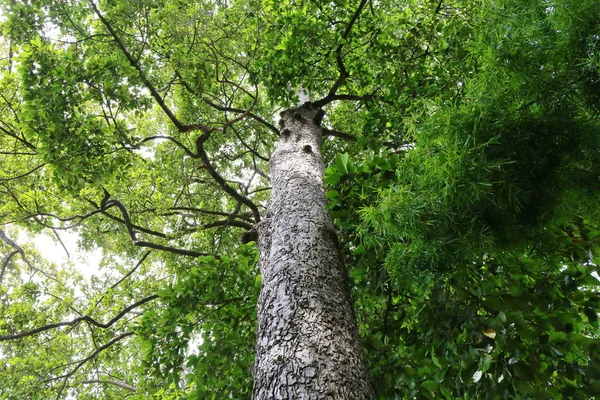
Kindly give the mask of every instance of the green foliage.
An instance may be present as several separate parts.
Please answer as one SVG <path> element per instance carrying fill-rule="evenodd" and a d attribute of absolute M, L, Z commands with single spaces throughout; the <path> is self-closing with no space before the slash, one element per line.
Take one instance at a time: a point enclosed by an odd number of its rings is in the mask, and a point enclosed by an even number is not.
<path fill-rule="evenodd" d="M 475 17 L 483 23 L 477 35 L 464 43 L 474 68 L 460 79 L 461 95 L 448 103 L 443 88 L 435 99 L 423 99 L 403 121 L 405 146 L 379 150 L 374 157 L 357 153 L 357 172 L 347 173 L 337 162 L 326 174 L 333 214 L 347 235 L 348 247 L 355 255 L 352 278 L 367 351 L 378 390 L 384 398 L 422 396 L 428 398 L 539 398 L 585 398 L 596 390 L 598 365 L 598 244 L 598 133 L 597 104 L 589 98 L 597 81 L 589 48 L 596 48 L 598 11 L 596 5 L 566 2 L 549 7 L 537 2 L 519 7 L 512 3 L 495 6 Z M 387 167 L 393 174 L 381 174 Z"/>
<path fill-rule="evenodd" d="M 233 257 L 222 256 L 218 261 L 213 256 L 199 257 L 196 263 L 185 265 L 174 284 L 162 287 L 157 292 L 164 304 L 162 308 L 152 310 L 144 314 L 137 331 L 142 341 L 141 348 L 145 355 L 145 361 L 142 370 L 154 378 L 153 385 L 157 388 L 177 385 L 182 380 L 186 382 L 189 389 L 186 398 L 221 398 L 231 396 L 235 398 L 249 398 L 251 391 L 251 374 L 256 323 L 255 307 L 259 286 L 254 284 L 258 257 L 255 247 L 244 245 L 239 248 Z M 202 331 L 196 329 L 201 323 Z M 189 348 L 191 340 L 194 348 Z"/>
<path fill-rule="evenodd" d="M 297 101 L 297 89 L 306 89 L 313 101 L 327 95 L 340 76 L 341 62 L 347 76 L 335 93 L 360 100 L 327 103 L 323 126 L 356 136 L 356 143 L 324 138 L 325 183 L 328 209 L 339 230 L 363 343 L 379 399 L 514 399 L 586 399 L 600 394 L 598 263 L 600 232 L 600 121 L 600 7 L 595 0 L 468 0 L 294 1 L 100 1 L 94 3 L 113 31 L 100 19 L 89 1 L 5 1 L 0 2 L 0 223 L 7 237 L 21 244 L 24 256 L 5 240 L 0 242 L 0 336 L 8 336 L 87 315 L 103 327 L 86 320 L 0 343 L 0 399 L 94 398 L 173 399 L 250 398 L 257 294 L 260 286 L 255 245 L 239 245 L 239 237 L 254 223 L 251 209 L 226 193 L 210 172 L 219 172 L 224 182 L 264 211 L 268 201 L 267 163 L 276 139 L 274 114 Z M 102 250 L 102 269 L 88 280 L 70 266 L 56 266 L 30 244 L 26 235 L 62 235 L 65 230 L 76 232 L 81 249 Z M 215 129 L 203 145 L 211 165 L 198 158 L 197 140 L 203 132 L 193 123 Z M 127 211 L 133 238 L 122 213 L 115 200 Z M 172 250 L 197 251 L 191 258 Z"/>

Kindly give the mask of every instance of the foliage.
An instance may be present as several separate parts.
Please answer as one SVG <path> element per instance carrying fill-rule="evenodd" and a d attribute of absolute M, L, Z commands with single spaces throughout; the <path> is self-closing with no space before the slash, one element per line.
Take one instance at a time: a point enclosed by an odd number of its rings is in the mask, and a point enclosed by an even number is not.
<path fill-rule="evenodd" d="M 250 398 L 256 303 L 260 282 L 254 245 L 239 245 L 239 239 L 265 212 L 268 200 L 268 160 L 278 133 L 273 115 L 297 101 L 303 89 L 326 110 L 324 150 L 326 195 L 343 244 L 359 326 L 379 398 L 557 398 L 585 399 L 600 394 L 598 259 L 600 232 L 599 175 L 600 7 L 595 0 L 508 0 L 250 1 L 3 1 L 0 22 L 0 223 L 0 360 L 0 399 L 95 398 Z M 37 235 L 54 235 L 59 242 L 66 231 L 76 233 L 81 249 L 102 251 L 102 268 L 88 280 L 72 264 L 56 265 L 30 242 Z"/>

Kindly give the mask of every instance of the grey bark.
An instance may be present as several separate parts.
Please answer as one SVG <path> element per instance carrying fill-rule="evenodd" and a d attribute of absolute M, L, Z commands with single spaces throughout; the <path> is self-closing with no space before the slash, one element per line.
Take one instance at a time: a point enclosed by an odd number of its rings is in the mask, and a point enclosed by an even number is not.
<path fill-rule="evenodd" d="M 280 399 L 312 399 L 359 400 L 374 399 L 359 338 L 353 309 L 350 301 L 347 272 L 343 264 L 333 222 L 325 210 L 326 203 L 322 182 L 324 167 L 321 154 L 322 130 L 320 126 L 321 110 L 307 103 L 300 107 L 283 111 L 280 138 L 270 161 L 272 192 L 267 217 L 257 225 L 262 285 L 258 303 L 258 322 L 253 400 Z"/>

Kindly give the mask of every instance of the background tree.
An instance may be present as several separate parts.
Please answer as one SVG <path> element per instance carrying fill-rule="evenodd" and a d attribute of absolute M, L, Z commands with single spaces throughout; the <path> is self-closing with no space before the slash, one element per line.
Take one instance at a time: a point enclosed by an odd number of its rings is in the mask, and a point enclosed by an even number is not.
<path fill-rule="evenodd" d="M 195 2 L 170 0 L 117 2 L 43 1 L 29 2 L 3 1 L 0 97 L 0 204 L 2 251 L 0 279 L 0 355 L 7 363 L 0 371 L 0 398 L 149 398 L 250 398 L 257 296 L 261 283 L 254 244 L 239 244 L 239 238 L 264 216 L 270 189 L 267 164 L 279 134 L 274 115 L 296 102 L 303 89 L 326 114 L 323 120 L 328 208 L 338 230 L 372 382 L 380 398 L 588 398 L 600 392 L 598 266 L 598 122 L 600 7 L 595 1 L 427 1 Z M 77 232 L 82 249 L 103 249 L 102 270 L 87 283 L 74 268 L 50 264 L 19 233 L 48 233 L 60 239 L 63 230 Z"/>

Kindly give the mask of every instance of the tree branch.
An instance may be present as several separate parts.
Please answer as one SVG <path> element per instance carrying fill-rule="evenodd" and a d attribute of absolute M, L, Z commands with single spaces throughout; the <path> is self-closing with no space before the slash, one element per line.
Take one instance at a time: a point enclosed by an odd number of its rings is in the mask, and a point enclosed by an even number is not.
<path fill-rule="evenodd" d="M 31 270 L 36 271 L 34 272 L 39 272 L 48 278 L 53 280 L 59 282 L 56 278 L 40 269 L 33 266 L 29 260 L 26 256 L 25 251 L 17 244 L 9 238 L 4 231 L 0 229 L 0 239 L 1 239 L 10 246 L 21 255 L 21 257 Z"/>
<path fill-rule="evenodd" d="M 32 174 L 33 173 L 42 168 L 47 164 L 45 163 L 43 163 L 31 170 L 18 176 L 9 178 L 0 178 L 0 181 L 3 182 L 15 180 L 25 177 Z"/>
<path fill-rule="evenodd" d="M 355 136 L 349 134 L 326 128 L 323 128 L 323 135 L 326 135 L 336 137 L 347 141 L 356 142 L 357 140 Z"/>
<path fill-rule="evenodd" d="M 145 241 L 138 241 L 135 230 L 138 227 L 132 223 L 127 210 L 123 204 L 120 201 L 112 199 L 108 200 L 104 198 L 101 205 L 103 209 L 103 213 L 109 216 L 111 215 L 104 212 L 108 208 L 115 206 L 119 209 L 123 216 L 123 220 L 119 219 L 117 220 L 123 221 L 127 228 L 128 232 L 133 244 L 136 246 L 149 248 L 166 251 L 177 254 L 195 257 L 210 255 L 211 254 L 206 253 L 182 249 L 171 247 L 172 246 L 163 245 Z M 161 233 L 155 232 L 155 234 L 160 235 L 165 238 L 167 236 Z M 109 195 L 108 192 L 104 191 Z"/>
<path fill-rule="evenodd" d="M 12 335 L 8 335 L 0 336 L 0 342 L 2 341 L 15 340 L 35 335 L 42 332 L 66 326 L 73 327 L 84 321 L 89 323 L 99 328 L 106 329 L 110 327 L 120 320 L 125 315 L 130 311 L 142 305 L 159 297 L 156 293 L 140 300 L 124 309 L 110 320 L 106 323 L 99 322 L 88 316 L 78 317 L 72 320 L 58 323 L 50 324 L 29 331 L 25 331 Z"/>
<path fill-rule="evenodd" d="M 60 399 L 63 390 L 66 385 L 67 381 L 71 376 L 75 374 L 78 369 L 80 368 L 87 362 L 94 358 L 103 351 L 112 346 L 112 345 L 125 338 L 131 336 L 135 334 L 134 332 L 126 332 L 114 338 L 110 341 L 102 346 L 98 348 L 87 357 L 77 362 L 77 366 L 67 373 L 59 377 L 51 379 L 52 380 L 64 379 L 63 383 L 60 388 L 57 395 L 56 400 Z"/>
<path fill-rule="evenodd" d="M 260 213 L 254 203 L 246 197 L 244 196 L 228 185 L 224 178 L 214 169 L 203 147 L 204 142 L 208 139 L 209 135 L 210 134 L 206 133 L 197 138 L 196 143 L 196 149 L 200 158 L 204 163 L 209 174 L 218 185 L 228 194 L 239 202 L 249 207 L 253 214 L 255 222 L 257 224 L 260 220 Z"/>
<path fill-rule="evenodd" d="M 135 392 L 139 389 L 133 386 L 132 386 L 125 382 L 111 379 L 89 379 L 91 380 L 86 380 L 78 382 L 71 386 L 74 386 L 78 384 L 98 384 L 96 383 L 113 385 L 130 391 Z"/>
<path fill-rule="evenodd" d="M 150 254 L 153 251 L 149 250 L 142 257 L 137 263 L 134 268 L 127 273 L 107 290 L 101 297 L 97 300 L 95 305 L 98 306 L 106 294 L 111 290 L 115 288 L 121 283 L 135 272 L 142 264 Z"/>
<path fill-rule="evenodd" d="M 342 50 L 345 42 L 340 43 L 336 50 L 336 62 L 338 69 L 340 73 L 336 81 L 333 85 L 328 94 L 327 97 L 335 95 L 337 91 L 345 81 L 348 76 L 348 74 L 345 68 L 342 57 Z M 357 9 L 351 18 L 342 36 L 343 41 L 347 40 L 356 21 L 362 12 L 368 0 L 361 0 L 361 1 Z"/>
<path fill-rule="evenodd" d="M 140 144 L 149 141 L 154 140 L 158 140 L 162 139 L 171 141 L 174 143 L 183 150 L 186 154 L 192 158 L 199 158 L 199 156 L 192 151 L 186 146 L 176 139 L 170 136 L 160 135 L 156 135 L 154 136 L 146 137 L 139 142 Z"/>
<path fill-rule="evenodd" d="M 202 99 L 206 104 L 220 111 L 225 112 L 233 112 L 242 114 L 247 112 L 247 110 L 239 109 L 238 108 L 221 106 L 215 103 L 214 103 L 207 99 Z M 279 130 L 272 124 L 267 121 L 261 117 L 251 112 L 246 114 L 251 118 L 260 123 L 275 133 L 279 134 Z"/>
<path fill-rule="evenodd" d="M 17 254 L 19 254 L 20 253 L 16 250 L 12 252 L 7 256 L 2 265 L 2 269 L 0 272 L 0 285 L 2 284 L 6 268 L 11 259 Z"/>
<path fill-rule="evenodd" d="M 135 246 L 142 247 L 171 252 L 171 253 L 193 257 L 208 256 L 212 255 L 217 259 L 221 258 L 218 255 L 190 250 L 176 248 L 164 245 L 154 243 L 150 242 L 139 241 L 139 242 L 134 243 Z"/>
<path fill-rule="evenodd" d="M 130 53 L 123 42 L 110 23 L 105 18 L 99 10 L 93 0 L 89 0 L 89 2 L 97 16 L 109 32 L 117 44 L 119 48 L 130 64 L 134 68 L 138 71 L 139 77 L 143 84 L 150 92 L 152 96 L 163 111 L 180 132 L 188 132 L 196 130 L 208 131 L 208 127 L 199 124 L 185 125 L 181 123 L 169 108 L 160 94 L 153 84 L 149 81 L 137 60 Z"/>

